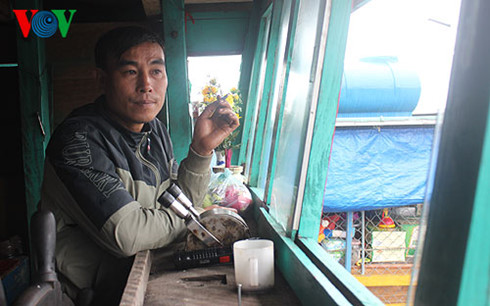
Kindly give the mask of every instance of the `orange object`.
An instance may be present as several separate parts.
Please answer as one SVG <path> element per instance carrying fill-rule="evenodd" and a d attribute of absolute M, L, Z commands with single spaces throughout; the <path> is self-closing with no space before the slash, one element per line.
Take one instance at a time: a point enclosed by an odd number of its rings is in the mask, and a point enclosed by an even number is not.
<path fill-rule="evenodd" d="M 386 208 L 383 209 L 382 218 L 379 224 L 378 225 L 379 228 L 394 228 L 396 227 L 395 223 L 392 218 L 388 215 L 388 209 Z"/>

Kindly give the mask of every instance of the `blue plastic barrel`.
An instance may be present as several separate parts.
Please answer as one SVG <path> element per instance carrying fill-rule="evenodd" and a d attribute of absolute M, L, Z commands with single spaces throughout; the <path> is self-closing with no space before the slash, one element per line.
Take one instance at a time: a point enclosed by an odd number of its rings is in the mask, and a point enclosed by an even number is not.
<path fill-rule="evenodd" d="M 369 57 L 352 64 L 347 64 L 344 68 L 339 106 L 338 117 L 368 117 L 391 116 L 410 116 L 417 105 L 420 96 L 421 86 L 419 78 L 416 72 L 408 67 L 400 65 L 396 57 Z"/>

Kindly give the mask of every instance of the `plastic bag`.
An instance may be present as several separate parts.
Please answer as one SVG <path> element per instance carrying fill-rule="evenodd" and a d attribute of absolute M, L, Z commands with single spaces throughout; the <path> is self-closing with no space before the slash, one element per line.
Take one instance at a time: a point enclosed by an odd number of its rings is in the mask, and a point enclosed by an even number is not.
<path fill-rule="evenodd" d="M 232 173 L 229 169 L 225 168 L 225 172 L 212 174 L 207 193 L 203 201 L 203 207 L 205 208 L 212 205 L 218 205 L 224 207 L 236 208 L 239 213 L 245 211 L 252 201 L 252 197 L 249 191 L 243 183 L 241 179 Z"/>

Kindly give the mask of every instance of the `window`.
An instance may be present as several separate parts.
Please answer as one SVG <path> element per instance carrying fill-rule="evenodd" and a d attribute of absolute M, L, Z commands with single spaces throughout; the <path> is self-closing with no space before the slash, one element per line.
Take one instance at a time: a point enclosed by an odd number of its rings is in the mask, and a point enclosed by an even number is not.
<path fill-rule="evenodd" d="M 258 100 L 249 99 L 240 160 L 245 161 L 249 182 L 261 199 L 265 200 L 269 207 L 269 213 L 263 213 L 259 224 L 264 224 L 262 230 L 272 237 L 284 261 L 277 262 L 279 266 L 287 270 L 286 279 L 300 287 L 295 293 L 305 301 L 319 295 L 323 296 L 322 301 L 341 304 L 350 301 L 380 302 L 334 261 L 330 260 L 317 244 L 311 244 L 318 232 L 324 183 L 310 178 L 326 176 L 326 167 L 318 167 L 324 155 L 328 161 L 329 145 L 325 146 L 325 140 L 332 137 L 341 78 L 342 65 L 350 7 L 350 3 L 342 1 L 329 2 L 293 1 L 277 1 L 262 14 L 250 93 L 258 95 Z M 344 297 L 325 275 L 333 274 L 336 279 L 342 278 L 348 290 L 357 292 L 358 297 Z M 324 272 L 311 262 L 320 261 L 314 254 L 324 255 L 333 267 Z M 322 289 L 304 285 L 316 282 Z M 305 252 L 311 253 L 310 248 L 317 248 L 308 258 Z M 319 129 L 326 132 L 314 134 Z M 327 30 L 334 34 L 327 37 Z M 334 90 L 325 90 L 330 85 Z M 307 174 L 312 171 L 316 171 L 315 175 Z M 316 101 L 322 101 L 321 107 Z M 299 237 L 298 244 L 294 241 Z"/>
<path fill-rule="evenodd" d="M 264 39 L 264 26 L 259 35 L 256 60 L 265 65 L 254 65 L 253 81 L 249 91 L 260 89 L 258 95 L 262 100 L 249 106 L 250 120 L 246 120 L 244 139 L 247 143 L 247 150 L 240 152 L 243 161 L 247 163 L 247 174 L 257 194 L 268 206 L 269 211 L 261 210 L 262 231 L 274 239 L 281 254 L 278 264 L 290 283 L 302 288 L 294 288 L 298 296 L 304 301 L 313 301 L 316 288 L 306 288 L 304 284 L 318 284 L 322 288 L 321 301 L 327 303 L 382 304 L 317 244 L 317 239 L 324 199 L 325 180 L 327 176 L 325 162 L 330 156 L 342 76 L 348 25 L 351 11 L 350 1 L 327 1 L 317 4 L 306 1 L 274 1 L 274 7 L 267 10 L 262 19 L 271 17 L 269 39 Z M 282 50 L 281 31 L 287 26 L 287 40 Z M 265 116 L 261 124 L 260 113 L 274 111 L 274 115 Z M 433 111 L 420 108 L 414 113 L 421 114 Z M 270 97 L 262 95 L 268 87 L 272 88 Z M 487 106 L 482 108 L 484 114 L 488 114 L 488 99 Z M 355 2 L 355 9 L 366 2 Z M 262 56 L 268 47 L 267 60 Z M 289 11 L 289 18 L 285 18 L 284 11 Z M 301 41 L 303 37 L 309 37 L 309 41 Z M 254 158 L 264 165 L 254 163 Z M 278 19 L 280 26 L 274 26 Z M 473 10 L 470 14 L 480 14 Z M 277 53 L 271 52 L 272 46 Z M 268 66 L 273 70 L 268 73 Z M 269 159 L 263 158 L 269 154 Z"/>
<path fill-rule="evenodd" d="M 426 198 L 430 164 L 435 141 L 436 115 L 443 112 L 446 100 L 453 54 L 459 7 L 459 2 L 446 3 L 442 16 L 440 7 L 425 6 L 413 1 L 397 1 L 373 0 L 351 14 L 342 86 L 323 205 L 321 244 L 329 254 L 334 255 L 341 264 L 385 303 L 406 303 L 415 259 L 415 254 L 420 236 L 422 212 Z"/>

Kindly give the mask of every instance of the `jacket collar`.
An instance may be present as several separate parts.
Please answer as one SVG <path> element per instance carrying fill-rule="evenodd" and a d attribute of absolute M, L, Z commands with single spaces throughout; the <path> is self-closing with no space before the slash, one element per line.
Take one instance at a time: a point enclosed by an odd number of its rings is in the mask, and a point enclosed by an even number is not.
<path fill-rule="evenodd" d="M 111 118 L 105 104 L 105 95 L 101 95 L 96 99 L 95 104 L 97 105 L 97 109 L 104 119 L 112 126 L 122 134 L 124 138 L 128 141 L 129 144 L 133 146 L 137 146 L 145 135 L 149 134 L 153 131 L 152 127 L 154 119 L 152 121 L 145 123 L 141 132 L 134 132 L 127 129 L 118 122 Z"/>

